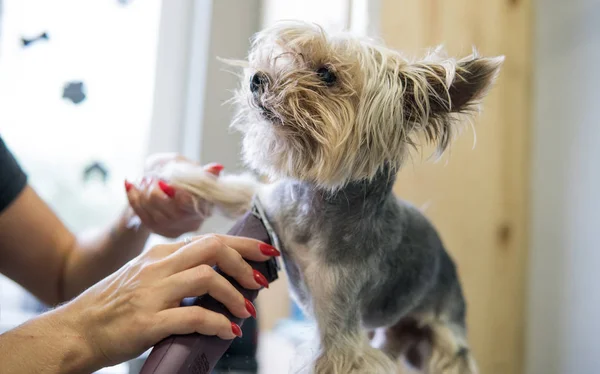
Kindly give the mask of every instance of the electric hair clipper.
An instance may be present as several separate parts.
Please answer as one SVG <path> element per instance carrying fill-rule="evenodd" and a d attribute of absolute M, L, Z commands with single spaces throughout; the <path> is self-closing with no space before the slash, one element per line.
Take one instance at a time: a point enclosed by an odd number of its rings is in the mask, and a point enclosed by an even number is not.
<path fill-rule="evenodd" d="M 141 369 L 140 374 L 209 374 L 234 340 L 224 340 L 216 336 L 208 336 L 195 333 L 187 335 L 174 335 L 163 340 L 154 347 Z M 280 249 L 280 244 L 276 235 L 268 221 L 259 200 L 255 197 L 252 209 L 239 220 L 227 234 L 232 235 L 254 238 Z M 233 316 L 225 306 L 208 295 L 185 299 L 182 303 L 182 307 L 196 305 L 216 312 L 221 313 L 240 326 L 242 326 L 244 319 Z M 276 258 L 272 258 L 265 262 L 248 261 L 252 268 L 262 273 L 270 283 L 278 279 L 279 264 Z M 242 287 L 232 278 L 215 267 L 216 271 L 232 283 L 242 294 L 247 300 L 254 301 L 258 294 L 259 290 L 249 290 Z"/>

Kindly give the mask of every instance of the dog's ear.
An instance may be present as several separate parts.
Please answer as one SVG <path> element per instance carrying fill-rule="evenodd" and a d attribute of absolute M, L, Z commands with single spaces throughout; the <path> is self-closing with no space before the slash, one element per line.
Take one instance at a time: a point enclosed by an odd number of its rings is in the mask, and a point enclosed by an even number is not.
<path fill-rule="evenodd" d="M 457 61 L 449 59 L 435 61 L 430 59 L 408 65 L 400 74 L 401 81 L 403 88 L 403 110 L 405 121 L 412 124 L 413 129 L 423 130 L 428 140 L 438 144 L 438 152 L 443 152 L 447 147 L 451 139 L 453 122 L 455 118 L 454 114 L 468 113 L 474 111 L 481 100 L 492 86 L 498 74 L 504 60 L 503 56 L 491 58 L 477 57 L 475 54 L 464 59 Z"/>

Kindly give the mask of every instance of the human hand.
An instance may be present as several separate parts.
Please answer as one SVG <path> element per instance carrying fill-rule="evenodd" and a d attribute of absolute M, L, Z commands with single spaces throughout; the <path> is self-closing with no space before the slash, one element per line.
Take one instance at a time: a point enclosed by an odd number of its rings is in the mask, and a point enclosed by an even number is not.
<path fill-rule="evenodd" d="M 255 308 L 234 286 L 212 268 L 215 264 L 225 273 L 233 277 L 239 284 L 248 289 L 257 289 L 268 285 L 266 277 L 251 268 L 244 258 L 256 261 L 267 261 L 272 255 L 280 255 L 274 248 L 257 240 L 225 235 L 203 235 L 188 244 L 181 242 L 170 244 L 157 245 L 128 263 L 119 270 L 90 288 L 70 303 L 63 306 L 72 326 L 77 326 L 94 359 L 101 367 L 114 365 L 136 357 L 161 340 L 171 335 L 196 333 L 218 336 L 223 339 L 232 339 L 241 335 L 241 328 L 223 315 L 195 306 L 179 307 L 184 298 L 208 294 L 226 306 L 233 315 L 242 318 L 255 317 Z"/>
<path fill-rule="evenodd" d="M 213 205 L 203 200 L 195 202 L 191 194 L 186 191 L 173 187 L 165 181 L 151 177 L 157 174 L 159 169 L 164 167 L 173 162 L 181 162 L 194 163 L 183 156 L 172 154 L 157 154 L 152 156 L 146 161 L 145 176 L 138 185 L 125 180 L 125 187 L 130 206 L 145 227 L 158 234 L 170 238 L 175 238 L 185 233 L 197 231 L 206 218 L 212 214 Z M 203 169 L 218 177 L 224 166 L 218 164 L 207 164 Z"/>

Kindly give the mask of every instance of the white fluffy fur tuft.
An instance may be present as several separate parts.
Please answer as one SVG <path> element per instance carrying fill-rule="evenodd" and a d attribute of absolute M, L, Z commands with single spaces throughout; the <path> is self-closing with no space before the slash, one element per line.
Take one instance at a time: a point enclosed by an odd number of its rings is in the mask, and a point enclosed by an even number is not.
<path fill-rule="evenodd" d="M 156 177 L 167 180 L 173 185 L 189 192 L 195 197 L 193 198 L 211 202 L 224 215 L 229 218 L 236 218 L 244 214 L 251 206 L 252 200 L 257 191 L 262 184 L 252 174 L 232 175 L 224 174 L 218 177 L 206 171 L 202 167 L 184 163 L 171 163 L 162 168 Z"/>

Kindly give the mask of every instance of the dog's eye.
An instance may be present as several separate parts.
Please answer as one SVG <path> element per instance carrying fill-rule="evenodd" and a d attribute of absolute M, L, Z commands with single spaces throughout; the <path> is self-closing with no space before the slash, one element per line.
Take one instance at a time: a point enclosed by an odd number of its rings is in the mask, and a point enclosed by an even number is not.
<path fill-rule="evenodd" d="M 316 72 L 319 77 L 326 85 L 330 86 L 334 84 L 336 82 L 337 78 L 334 72 L 333 72 L 327 67 L 320 67 Z"/>

